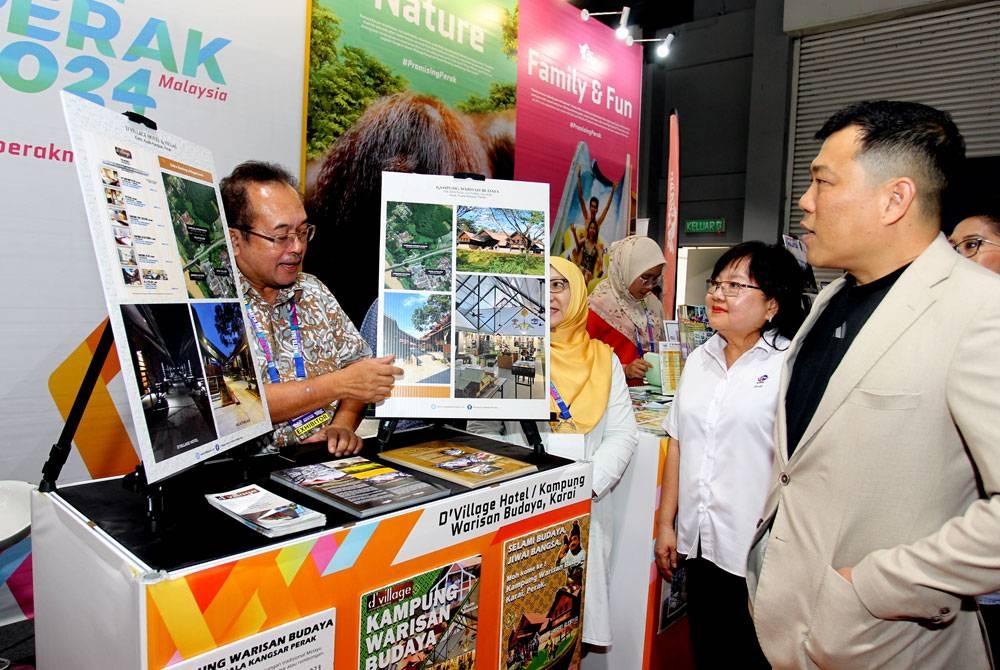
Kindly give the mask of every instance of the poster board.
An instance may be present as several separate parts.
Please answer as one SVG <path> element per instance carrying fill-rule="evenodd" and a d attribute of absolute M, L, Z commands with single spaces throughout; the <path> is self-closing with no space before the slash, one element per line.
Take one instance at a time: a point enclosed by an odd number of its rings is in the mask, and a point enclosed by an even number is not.
<path fill-rule="evenodd" d="M 503 546 L 504 563 L 501 646 L 500 655 L 506 668 L 559 667 L 578 667 L 582 649 L 582 630 L 587 552 L 589 545 L 589 515 L 564 521 L 509 540 Z"/>
<path fill-rule="evenodd" d="M 9 353 L 7 371 L 12 382 L 2 394 L 0 421 L 8 444 L 0 453 L 0 469 L 8 479 L 37 482 L 51 446 L 63 428 L 107 320 L 107 309 L 96 265 L 59 94 L 66 89 L 117 112 L 132 110 L 153 118 L 165 130 L 211 146 L 220 176 L 247 157 L 277 162 L 296 172 L 300 166 L 303 129 L 302 108 L 310 1 L 299 0 L 283 3 L 278 13 L 264 0 L 217 0 L 211 3 L 180 0 L 168 3 L 104 2 L 0 2 L 0 108 L 5 111 L 0 140 L 0 196 L 6 220 L 31 234 L 9 235 L 0 249 L 0 263 L 10 284 L 41 273 L 42 279 L 32 283 L 32 299 L 26 303 L 22 292 L 12 291 L 1 300 L 6 317 L 0 327 L 0 344 Z M 112 353 L 105 363 L 76 430 L 59 481 L 65 483 L 132 472 L 139 458 L 117 354 Z M 21 601 L 30 613 L 30 597 Z"/>
<path fill-rule="evenodd" d="M 517 340 L 530 344 L 535 378 L 548 387 L 548 195 L 549 184 L 382 172 L 377 355 L 394 354 L 405 375 L 397 380 L 391 396 L 376 407 L 376 417 L 546 419 L 549 415 L 548 396 L 543 392 L 528 398 L 516 398 L 512 377 L 500 365 L 504 347 Z"/>
<path fill-rule="evenodd" d="M 258 369 L 248 351 L 249 334 L 239 296 L 238 281 L 211 153 L 207 149 L 164 131 L 154 129 L 64 91 L 61 97 L 83 199 L 120 361 L 140 454 L 148 481 L 153 483 L 272 429 Z"/>

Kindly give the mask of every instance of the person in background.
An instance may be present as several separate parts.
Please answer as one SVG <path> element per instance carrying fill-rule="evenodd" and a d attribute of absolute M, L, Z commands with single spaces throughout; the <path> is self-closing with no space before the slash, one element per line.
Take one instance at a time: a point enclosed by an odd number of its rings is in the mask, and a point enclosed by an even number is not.
<path fill-rule="evenodd" d="M 661 302 L 651 292 L 659 282 L 666 263 L 662 250 L 653 239 L 643 236 L 628 236 L 611 244 L 608 275 L 595 288 L 589 299 L 589 314 L 587 328 L 589 335 L 611 346 L 624 368 L 628 384 L 632 386 L 645 384 L 644 377 L 651 364 L 642 358 L 646 352 L 657 352 L 657 343 L 665 338 L 663 326 L 663 312 Z"/>
<path fill-rule="evenodd" d="M 1000 198 L 994 196 L 966 206 L 967 216 L 957 223 L 948 240 L 957 252 L 976 263 L 996 273 L 1000 273 Z M 994 666 L 1000 667 L 1000 591 L 978 597 L 977 599 L 984 621 L 991 648 Z"/>
<path fill-rule="evenodd" d="M 958 256 L 940 230 L 942 193 L 964 159 L 964 139 L 948 113 L 916 102 L 877 100 L 852 104 L 832 114 L 815 136 L 823 142 L 810 167 L 811 183 L 799 200 L 808 262 L 814 267 L 843 269 L 848 273 L 823 289 L 785 355 L 775 432 L 776 462 L 763 514 L 748 556 L 747 584 L 760 647 L 774 668 L 987 669 L 991 664 L 974 597 L 1000 589 L 1000 395 L 1000 277 Z"/>
<path fill-rule="evenodd" d="M 624 518 L 625 512 L 612 493 L 630 461 L 638 441 L 638 431 L 621 365 L 608 346 L 589 337 L 586 330 L 587 308 L 586 287 L 582 273 L 576 265 L 564 258 L 550 257 L 550 300 L 552 409 L 561 418 L 554 423 L 540 422 L 539 431 L 547 452 L 593 463 L 593 499 L 586 559 L 583 643 L 605 647 L 612 643 L 610 612 L 610 575 L 615 563 L 613 543 L 615 518 Z M 469 421 L 467 430 L 524 445 L 529 444 L 519 422 Z"/>
<path fill-rule="evenodd" d="M 781 363 L 789 342 L 804 319 L 803 273 L 793 255 L 782 246 L 753 241 L 735 245 L 718 258 L 708 283 L 706 299 L 709 323 L 716 333 L 688 356 L 670 412 L 664 422 L 669 441 L 656 526 L 655 559 L 658 567 L 669 580 L 684 557 L 687 581 L 689 628 L 695 664 L 698 668 L 769 668 L 759 647 L 747 607 L 746 558 L 770 479 L 774 460 L 773 428 L 777 404 Z"/>
<path fill-rule="evenodd" d="M 979 205 L 956 225 L 948 240 L 961 255 L 996 273 L 1000 273 L 1000 198 L 995 197 Z"/>
<path fill-rule="evenodd" d="M 603 211 L 599 212 L 600 202 L 596 196 L 591 196 L 587 202 L 584 198 L 583 187 L 582 168 L 578 165 L 576 169 L 577 177 L 577 198 L 584 223 L 582 231 L 572 224 L 570 228 L 574 243 L 570 258 L 582 270 L 588 289 L 595 278 L 600 278 L 603 272 L 604 245 L 599 238 L 600 229 L 614 201 L 615 194 L 619 187 L 619 182 L 614 182 Z"/>
<path fill-rule="evenodd" d="M 270 417 L 275 426 L 272 436 L 273 447 L 281 447 L 301 443 L 325 441 L 330 453 L 339 456 L 357 453 L 364 443 L 354 432 L 361 421 L 366 403 L 377 403 L 387 398 L 401 369 L 393 365 L 394 357 L 371 358 L 371 351 L 327 288 L 313 276 L 300 271 L 308 243 L 315 233 L 315 226 L 309 223 L 292 175 L 281 166 L 251 160 L 238 166 L 219 183 L 237 269 L 241 295 L 254 333 L 252 339 L 260 363 Z"/>
<path fill-rule="evenodd" d="M 307 269 L 325 282 L 338 297 L 345 312 L 355 324 L 361 323 L 369 306 L 377 297 L 382 171 L 442 175 L 452 175 L 459 172 L 489 174 L 491 162 L 482 138 L 470 118 L 432 96 L 405 91 L 380 98 L 370 104 L 354 124 L 338 138 L 326 155 L 315 182 L 307 192 L 306 205 L 310 220 L 320 223 L 330 234 L 319 240 L 306 265 Z M 339 261 L 346 253 L 371 275 L 359 277 L 356 273 L 343 271 Z"/>

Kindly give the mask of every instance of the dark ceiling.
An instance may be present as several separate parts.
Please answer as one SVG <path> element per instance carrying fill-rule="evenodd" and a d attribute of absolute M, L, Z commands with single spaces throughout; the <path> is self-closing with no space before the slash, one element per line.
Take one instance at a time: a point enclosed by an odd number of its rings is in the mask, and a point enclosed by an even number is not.
<path fill-rule="evenodd" d="M 570 4 L 581 9 L 585 8 L 592 12 L 620 12 L 624 5 L 631 7 L 628 25 L 632 27 L 632 36 L 637 39 L 654 37 L 657 30 L 692 21 L 693 0 L 569 0 Z M 614 27 L 618 25 L 620 16 L 616 15 L 593 16 L 593 18 Z"/>

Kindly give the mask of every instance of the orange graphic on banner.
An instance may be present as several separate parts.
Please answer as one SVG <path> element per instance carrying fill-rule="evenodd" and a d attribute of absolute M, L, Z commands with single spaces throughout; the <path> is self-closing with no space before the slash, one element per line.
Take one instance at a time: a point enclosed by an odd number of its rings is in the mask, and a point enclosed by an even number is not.
<path fill-rule="evenodd" d="M 99 478 L 125 474 L 133 470 L 138 463 L 139 459 L 116 407 L 106 386 L 120 371 L 120 363 L 116 351 L 112 348 L 107 357 L 76 431 L 73 440 L 91 478 Z M 106 318 L 88 336 L 51 374 L 48 381 L 49 391 L 63 419 L 67 418 L 107 322 Z"/>

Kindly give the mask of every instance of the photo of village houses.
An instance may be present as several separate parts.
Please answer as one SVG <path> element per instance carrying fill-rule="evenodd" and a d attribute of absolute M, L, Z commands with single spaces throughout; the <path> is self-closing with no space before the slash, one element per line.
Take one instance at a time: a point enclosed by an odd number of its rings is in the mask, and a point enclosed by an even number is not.
<path fill-rule="evenodd" d="M 582 623 L 584 612 L 584 578 L 586 566 L 586 549 L 589 533 L 589 515 L 556 524 L 507 541 L 504 546 L 505 566 L 501 645 L 506 670 L 564 670 L 578 665 L 580 660 Z"/>
<path fill-rule="evenodd" d="M 541 276 L 545 275 L 545 264 L 546 226 L 544 212 L 491 207 L 459 206 L 457 210 L 456 271 Z"/>

